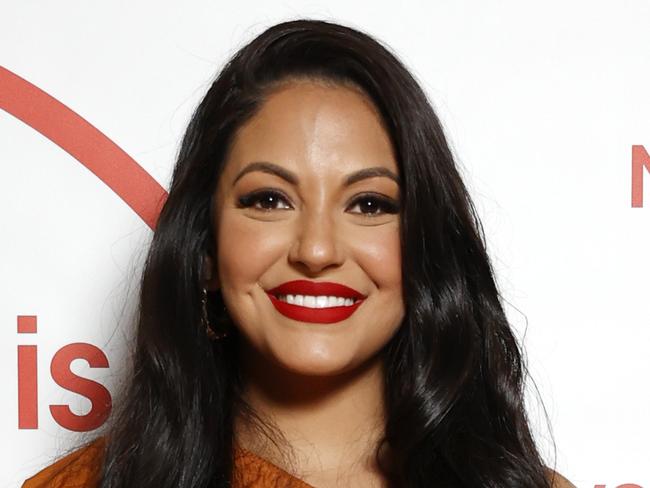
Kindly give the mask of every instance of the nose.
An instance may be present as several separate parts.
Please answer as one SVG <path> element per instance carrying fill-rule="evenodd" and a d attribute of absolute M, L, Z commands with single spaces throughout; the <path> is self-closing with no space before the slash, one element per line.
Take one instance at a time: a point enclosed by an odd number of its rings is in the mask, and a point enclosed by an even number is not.
<path fill-rule="evenodd" d="M 305 212 L 298 220 L 292 245 L 289 254 L 290 262 L 311 274 L 317 273 L 331 266 L 339 266 L 343 261 L 342 248 L 335 219 L 326 211 L 317 212 Z"/>

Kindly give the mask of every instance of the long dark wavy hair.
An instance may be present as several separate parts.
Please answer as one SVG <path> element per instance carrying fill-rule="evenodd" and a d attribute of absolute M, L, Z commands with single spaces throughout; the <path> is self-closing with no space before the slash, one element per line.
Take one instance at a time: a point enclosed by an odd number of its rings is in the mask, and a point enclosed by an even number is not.
<path fill-rule="evenodd" d="M 405 317 L 397 332 L 381 351 L 385 367 L 386 412 L 385 435 L 376 450 L 388 445 L 393 455 L 389 464 L 380 463 L 392 487 L 551 487 L 550 477 L 532 436 L 524 400 L 526 373 L 523 355 L 506 317 L 487 252 L 482 228 L 436 114 L 419 84 L 393 53 L 376 39 L 351 27 L 320 20 L 300 19 L 273 25 L 235 53 L 222 69 L 192 116 L 180 148 L 169 191 L 151 243 L 141 282 L 132 374 L 109 424 L 101 488 L 229 487 L 233 470 L 233 418 L 247 407 L 242 400 L 236 329 L 224 340 L 210 341 L 201 325 L 201 296 L 204 255 L 216 256 L 212 213 L 214 193 L 235 132 L 256 113 L 277 84 L 291 79 L 308 79 L 359 86 L 375 103 L 395 150 L 401 179 L 401 217 L 402 273 Z M 210 295 L 210 316 L 217 321 L 223 305 L 219 292 Z"/>

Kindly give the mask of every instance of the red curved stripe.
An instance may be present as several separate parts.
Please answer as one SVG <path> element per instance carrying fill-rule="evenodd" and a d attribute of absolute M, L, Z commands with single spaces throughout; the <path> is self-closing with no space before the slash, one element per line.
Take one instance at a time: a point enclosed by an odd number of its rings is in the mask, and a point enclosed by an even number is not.
<path fill-rule="evenodd" d="M 109 187 L 130 207 L 135 211 L 150 228 L 155 229 L 159 213 L 167 197 L 165 189 L 132 158 L 104 134 L 75 112 L 42 90 L 0 65 L 0 108 L 21 120 L 63 149 L 85 166 Z"/>

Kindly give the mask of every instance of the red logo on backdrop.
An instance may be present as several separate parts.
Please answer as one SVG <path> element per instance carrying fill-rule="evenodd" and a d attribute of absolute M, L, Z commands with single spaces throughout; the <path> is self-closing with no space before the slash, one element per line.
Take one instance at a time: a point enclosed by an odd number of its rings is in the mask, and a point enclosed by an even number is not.
<path fill-rule="evenodd" d="M 643 145 L 632 145 L 632 165 L 631 188 L 631 193 L 632 207 L 643 207 L 643 188 L 644 168 L 646 172 L 650 172 L 650 156 Z"/>
<path fill-rule="evenodd" d="M 624 483 L 626 484 L 621 484 L 616 486 L 615 488 L 643 488 L 643 487 L 637 484 L 629 483 Z M 603 484 L 598 484 L 600 485 L 595 485 L 594 488 L 607 488 L 607 486 Z"/>
<path fill-rule="evenodd" d="M 19 119 L 65 150 L 99 178 L 136 213 L 153 230 L 168 193 L 139 164 L 105 135 L 75 112 L 42 90 L 8 70 L 0 66 L 0 108 Z M 101 427 L 111 410 L 111 395 L 104 386 L 94 381 L 75 375 L 69 367 L 74 359 L 83 359 L 93 368 L 109 368 L 108 359 L 101 349 L 91 344 L 83 343 L 73 343 L 61 347 L 55 354 L 50 363 L 50 373 L 54 381 L 63 388 L 88 398 L 93 406 L 87 415 L 78 415 L 72 412 L 68 405 L 50 405 L 49 409 L 54 420 L 63 427 L 75 431 L 88 431 Z M 38 408 L 37 345 L 19 345 L 17 349 L 18 369 L 18 429 L 38 429 Z M 17 331 L 21 334 L 33 334 L 37 332 L 37 317 L 26 315 L 17 317 Z"/>

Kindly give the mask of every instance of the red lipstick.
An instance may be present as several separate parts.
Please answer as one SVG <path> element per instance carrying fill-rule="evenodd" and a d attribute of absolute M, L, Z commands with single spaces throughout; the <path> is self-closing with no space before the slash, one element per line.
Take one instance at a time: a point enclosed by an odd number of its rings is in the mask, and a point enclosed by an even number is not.
<path fill-rule="evenodd" d="M 314 323 L 334 323 L 344 320 L 354 313 L 366 297 L 361 293 L 342 284 L 329 282 L 315 282 L 304 280 L 296 280 L 285 283 L 266 292 L 277 311 L 288 317 L 298 321 Z M 313 308 L 290 303 L 277 299 L 278 295 L 290 295 L 332 296 L 356 299 L 355 303 L 348 306 L 339 306 L 319 308 Z"/>

